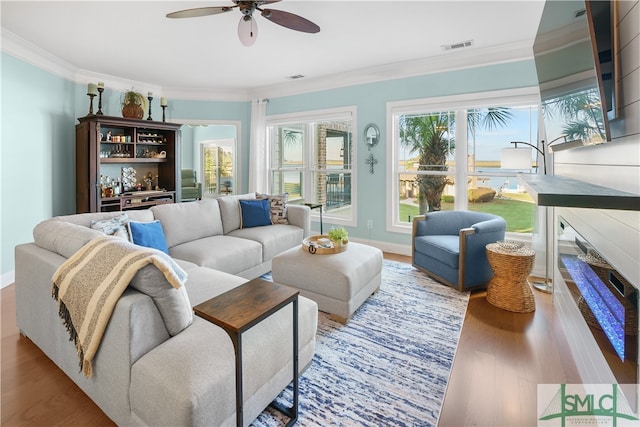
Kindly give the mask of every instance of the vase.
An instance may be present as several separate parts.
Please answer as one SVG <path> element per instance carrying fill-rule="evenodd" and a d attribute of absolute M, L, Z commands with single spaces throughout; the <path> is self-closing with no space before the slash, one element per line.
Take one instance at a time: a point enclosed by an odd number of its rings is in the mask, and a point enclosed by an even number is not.
<path fill-rule="evenodd" d="M 144 111 L 141 105 L 129 103 L 130 104 L 123 104 L 122 109 L 122 116 L 126 118 L 142 119 L 144 115 Z"/>

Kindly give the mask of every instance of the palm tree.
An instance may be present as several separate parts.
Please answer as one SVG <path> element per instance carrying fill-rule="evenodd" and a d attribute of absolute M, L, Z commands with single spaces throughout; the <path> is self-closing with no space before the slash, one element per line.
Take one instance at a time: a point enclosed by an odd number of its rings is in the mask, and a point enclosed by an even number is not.
<path fill-rule="evenodd" d="M 447 155 L 453 151 L 454 145 L 454 139 L 449 137 L 451 128 L 454 124 L 453 112 L 441 112 L 428 115 L 410 116 L 400 116 L 400 140 L 402 145 L 411 151 L 418 153 L 418 171 L 447 171 L 446 161 Z M 441 195 L 446 185 L 451 183 L 445 175 L 418 175 L 416 181 L 419 190 L 418 195 L 419 212 L 441 210 Z"/>
<path fill-rule="evenodd" d="M 428 115 L 401 115 L 399 124 L 401 145 L 413 152 L 418 153 L 419 162 L 418 171 L 448 171 L 446 163 L 447 155 L 452 154 L 455 147 L 455 139 L 451 136 L 455 126 L 455 116 L 453 112 L 441 112 Z M 436 211 L 441 209 L 441 197 L 445 187 L 452 182 L 444 175 L 418 175 L 416 181 L 419 189 L 418 196 L 419 211 L 421 215 L 428 211 Z M 508 107 L 489 107 L 491 108 L 469 110 L 467 117 L 467 126 L 475 140 L 475 130 L 480 127 L 490 130 L 499 127 L 506 126 L 514 116 Z"/>

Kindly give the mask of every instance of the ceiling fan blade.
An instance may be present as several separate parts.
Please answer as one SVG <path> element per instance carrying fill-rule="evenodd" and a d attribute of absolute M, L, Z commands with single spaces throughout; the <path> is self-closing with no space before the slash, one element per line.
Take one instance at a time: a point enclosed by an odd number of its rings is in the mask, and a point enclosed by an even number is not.
<path fill-rule="evenodd" d="M 317 33 L 320 31 L 320 27 L 314 23 L 298 15 L 279 10 L 265 9 L 261 10 L 262 16 L 277 24 L 293 30 L 309 33 Z"/>
<path fill-rule="evenodd" d="M 238 6 L 223 6 L 221 7 L 205 7 L 189 9 L 173 12 L 166 15 L 167 18 L 188 18 L 205 16 L 218 14 L 230 11 L 233 7 L 234 8 Z"/>

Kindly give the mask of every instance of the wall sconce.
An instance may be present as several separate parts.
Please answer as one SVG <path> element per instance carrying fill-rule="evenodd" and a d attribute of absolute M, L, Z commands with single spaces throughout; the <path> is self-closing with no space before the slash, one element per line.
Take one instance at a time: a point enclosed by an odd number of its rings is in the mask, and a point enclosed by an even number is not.
<path fill-rule="evenodd" d="M 380 131 L 377 125 L 371 123 L 365 126 L 364 134 L 365 142 L 367 146 L 369 151 L 373 147 L 377 145 L 380 139 Z"/>

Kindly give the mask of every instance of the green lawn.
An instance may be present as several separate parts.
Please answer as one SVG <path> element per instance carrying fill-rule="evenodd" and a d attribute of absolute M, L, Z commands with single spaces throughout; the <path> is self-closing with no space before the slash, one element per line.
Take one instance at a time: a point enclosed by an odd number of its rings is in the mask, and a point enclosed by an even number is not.
<path fill-rule="evenodd" d="M 501 216 L 507 221 L 507 232 L 530 233 L 533 231 L 533 221 L 535 209 L 535 204 L 517 200 L 493 199 L 492 201 L 484 203 L 469 203 L 468 208 L 472 211 L 491 213 Z M 418 215 L 418 207 L 408 205 L 400 203 L 400 219 L 403 221 L 410 221 L 414 216 Z M 442 203 L 442 210 L 453 210 L 453 203 Z"/>

